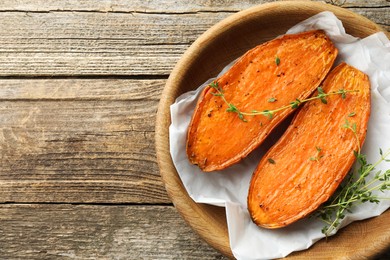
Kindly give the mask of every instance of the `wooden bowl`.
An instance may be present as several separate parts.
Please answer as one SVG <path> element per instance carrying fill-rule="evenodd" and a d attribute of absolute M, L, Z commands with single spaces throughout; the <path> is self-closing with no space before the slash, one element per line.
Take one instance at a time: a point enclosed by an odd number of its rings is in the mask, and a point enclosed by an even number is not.
<path fill-rule="evenodd" d="M 348 10 L 323 3 L 306 1 L 284 1 L 260 5 L 237 13 L 216 24 L 197 39 L 184 54 L 173 70 L 164 88 L 158 110 L 156 125 L 156 152 L 161 175 L 166 187 L 167 192 L 176 208 L 189 225 L 208 243 L 223 254 L 229 257 L 233 257 L 229 244 L 227 225 L 224 208 L 195 203 L 188 195 L 172 162 L 169 149 L 169 144 L 170 106 L 180 94 L 195 89 L 206 80 L 217 75 L 224 66 L 248 50 L 261 43 L 272 39 L 279 35 L 283 34 L 292 26 L 322 11 L 331 11 L 342 21 L 347 33 L 357 37 L 365 37 L 379 31 L 384 31 L 389 37 L 389 33 L 371 21 Z M 390 210 L 380 216 L 367 220 L 352 223 L 327 241 L 324 239 L 316 243 L 310 249 L 291 254 L 289 258 L 354 258 L 371 257 L 385 250 L 390 244 Z"/>

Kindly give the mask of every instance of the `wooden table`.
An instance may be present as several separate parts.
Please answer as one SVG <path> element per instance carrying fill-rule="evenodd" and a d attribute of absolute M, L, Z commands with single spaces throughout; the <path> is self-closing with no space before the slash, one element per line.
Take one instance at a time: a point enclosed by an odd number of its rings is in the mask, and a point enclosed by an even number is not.
<path fill-rule="evenodd" d="M 214 24 L 237 11 L 268 1 L 248 0 L 212 1 L 202 0 L 180 1 L 166 0 L 154 1 L 132 0 L 70 1 L 50 0 L 1 0 L 0 7 L 0 150 L 1 157 L 0 180 L 0 259 L 24 258 L 33 259 L 71 258 L 82 259 L 220 259 L 224 257 L 200 239 L 184 222 L 171 203 L 160 177 L 154 149 L 154 132 L 156 112 L 160 95 L 171 70 L 182 54 L 197 37 Z M 390 0 L 348 0 L 334 2 L 366 17 L 390 30 Z M 381 257 L 390 257 L 390 250 Z"/>

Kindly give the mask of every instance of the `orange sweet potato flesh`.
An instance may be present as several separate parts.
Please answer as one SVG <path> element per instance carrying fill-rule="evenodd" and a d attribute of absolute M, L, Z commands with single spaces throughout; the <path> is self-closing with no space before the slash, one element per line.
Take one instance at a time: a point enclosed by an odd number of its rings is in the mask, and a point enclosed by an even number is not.
<path fill-rule="evenodd" d="M 331 68 L 337 55 L 337 50 L 323 31 L 316 30 L 293 35 L 285 35 L 258 46 L 250 50 L 245 54 L 224 74 L 216 81 L 223 90 L 226 100 L 237 107 L 240 111 L 265 110 L 274 109 L 288 104 L 296 99 L 302 99 L 310 95 L 323 80 Z M 272 130 L 292 112 L 291 108 L 278 113 L 271 119 L 264 116 L 245 116 L 246 122 L 241 121 L 235 113 L 225 111 L 228 107 L 221 97 L 212 95 L 216 90 L 207 85 L 201 94 L 194 112 L 188 131 L 186 151 L 190 162 L 198 166 L 205 172 L 223 169 L 241 160 L 262 143 Z M 275 103 L 268 102 L 272 98 L 276 99 Z"/>
<path fill-rule="evenodd" d="M 354 151 L 358 151 L 365 138 L 370 111 L 370 84 L 367 76 L 358 70 L 346 64 L 342 63 L 330 72 L 322 85 L 325 92 L 337 91 L 341 89 L 350 90 L 358 90 L 358 93 L 347 93 L 345 99 L 337 95 L 327 97 L 327 104 L 323 104 L 320 100 L 311 101 L 305 104 L 296 115 L 284 134 L 265 155 L 261 160 L 251 179 L 248 197 L 248 209 L 252 219 L 257 225 L 267 228 L 278 228 L 290 224 L 314 211 L 332 195 L 351 167 L 355 159 Z M 352 125 L 356 125 L 356 135 L 351 130 L 344 127 L 346 120 Z"/>

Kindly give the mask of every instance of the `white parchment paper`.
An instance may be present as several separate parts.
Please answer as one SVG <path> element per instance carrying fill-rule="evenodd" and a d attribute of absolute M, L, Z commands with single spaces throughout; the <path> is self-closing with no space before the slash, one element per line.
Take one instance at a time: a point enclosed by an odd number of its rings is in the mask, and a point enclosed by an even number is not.
<path fill-rule="evenodd" d="M 225 207 L 226 211 L 230 243 L 234 256 L 238 259 L 269 259 L 283 257 L 294 251 L 306 249 L 324 236 L 321 232 L 322 222 L 314 218 L 303 219 L 285 228 L 273 230 L 262 229 L 253 224 L 247 211 L 246 200 L 251 176 L 261 157 L 270 145 L 267 141 L 240 163 L 220 172 L 204 173 L 196 166 L 190 164 L 187 158 L 185 149 L 187 129 L 198 97 L 203 87 L 214 79 L 210 79 L 196 90 L 181 95 L 171 107 L 171 117 L 172 123 L 169 130 L 171 156 L 183 183 L 192 199 L 197 202 Z M 362 152 L 367 155 L 368 162 L 375 163 L 379 157 L 379 148 L 386 150 L 390 148 L 390 42 L 383 33 L 378 33 L 363 39 L 359 39 L 345 33 L 342 23 L 332 12 L 323 12 L 296 25 L 285 33 L 290 34 L 315 29 L 323 29 L 340 51 L 335 65 L 343 61 L 359 69 L 368 75 L 371 83 L 372 99 L 372 107 L 367 136 Z M 353 208 L 353 213 L 348 214 L 342 223 L 341 228 L 354 221 L 376 216 L 384 212 L 390 205 L 390 200 L 383 200 L 379 204 L 365 203 Z M 390 168 L 390 164 L 385 162 L 376 168 L 385 170 Z M 390 197 L 390 191 L 382 196 Z M 222 74 L 228 67 L 217 76 Z"/>

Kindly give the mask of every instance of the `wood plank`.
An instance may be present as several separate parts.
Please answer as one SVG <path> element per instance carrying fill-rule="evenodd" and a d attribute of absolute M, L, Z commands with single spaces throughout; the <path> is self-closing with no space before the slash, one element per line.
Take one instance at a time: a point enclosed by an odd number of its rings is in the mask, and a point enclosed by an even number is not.
<path fill-rule="evenodd" d="M 66 11 L 111 12 L 128 12 L 183 13 L 204 11 L 211 12 L 218 12 L 225 11 L 236 12 L 253 6 L 270 2 L 270 0 L 245 0 L 239 1 L 235 0 L 223 1 L 195 0 L 183 1 L 154 1 L 134 0 L 130 1 L 124 0 L 102 0 L 98 1 L 90 0 L 67 1 L 55 0 L 48 1 L 42 0 L 26 0 L 22 1 L 8 0 L 3 0 L 0 4 L 0 11 L 16 11 L 33 12 Z M 387 0 L 378 0 L 374 1 L 366 0 L 327 0 L 325 2 L 346 7 L 381 7 L 390 6 Z M 316 0 L 317 2 L 323 0 Z"/>
<path fill-rule="evenodd" d="M 61 80 L 0 80 L 0 163 L 0 202 L 56 202 L 151 203 L 170 203 L 159 174 L 154 147 L 154 122 L 160 93 L 165 80 Z"/>
<path fill-rule="evenodd" d="M 388 2 L 388 7 L 384 8 L 374 8 L 370 9 L 362 8 L 358 8 L 354 7 L 348 9 L 367 18 L 381 26 L 384 29 L 390 32 L 390 5 Z"/>
<path fill-rule="evenodd" d="M 133 11 L 111 12 L 64 11 L 32 12 L 11 12 L 5 11 L 0 13 L 0 72 L 0 76 L 72 76 L 95 75 L 168 75 L 183 53 L 197 37 L 213 25 L 233 13 L 230 9 L 226 11 L 218 4 L 214 5 L 208 4 L 215 9 L 174 13 L 162 13 L 148 12 L 148 6 L 144 6 L 144 12 Z M 390 6 L 384 3 L 383 7 L 351 6 L 351 10 L 355 11 L 382 25 L 386 29 L 390 28 Z M 238 2 L 232 0 L 233 6 L 238 6 Z"/>
<path fill-rule="evenodd" d="M 56 75 L 145 75 L 167 75 L 185 50 L 198 36 L 212 25 L 226 17 L 229 13 L 218 13 L 211 15 L 207 13 L 179 15 L 178 16 L 155 14 L 98 13 L 80 12 L 71 13 L 63 12 L 37 13 L 1 12 L 0 34 L 0 76 L 37 75 L 51 76 Z"/>
<path fill-rule="evenodd" d="M 225 259 L 196 235 L 185 223 L 172 206 L 132 206 L 54 205 L 0 205 L 0 259 L 7 259 L 107 259 Z"/>
<path fill-rule="evenodd" d="M 110 101 L 133 101 L 146 100 L 155 102 L 159 101 L 161 93 L 166 81 L 165 79 L 100 79 L 78 79 L 68 78 L 50 79 L 0 79 L 0 101 L 18 101 L 26 100 L 35 101 L 39 100 L 62 101 Z"/>
<path fill-rule="evenodd" d="M 194 0 L 186 1 L 151 1 L 135 0 L 129 1 L 123 0 L 77 1 L 68 1 L 64 2 L 60 0 L 53 0 L 48 3 L 44 0 L 32 1 L 33 0 L 21 1 L 3 0 L 0 5 L 0 10 L 5 11 L 16 10 L 33 12 L 36 11 L 83 11 L 106 12 L 152 12 L 163 13 L 167 12 L 172 13 L 176 13 L 200 11 L 219 11 L 223 10 L 234 11 L 240 10 L 258 4 L 269 2 L 265 0 L 223 1 Z"/>

